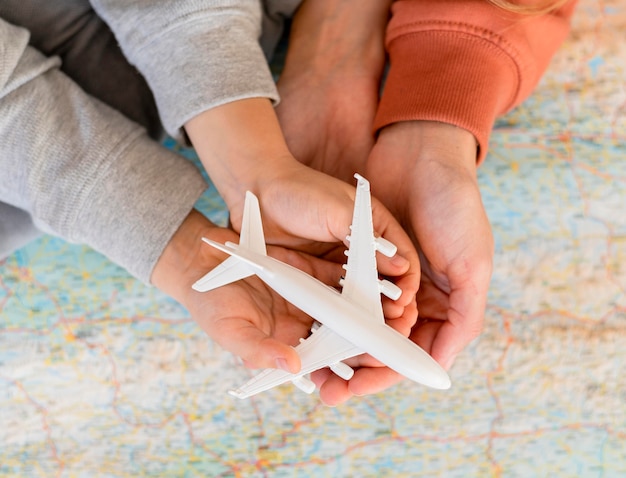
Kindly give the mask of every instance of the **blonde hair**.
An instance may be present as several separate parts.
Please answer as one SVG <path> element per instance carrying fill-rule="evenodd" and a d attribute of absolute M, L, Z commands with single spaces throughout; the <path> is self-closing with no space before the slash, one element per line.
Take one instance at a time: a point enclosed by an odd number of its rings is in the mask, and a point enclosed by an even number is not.
<path fill-rule="evenodd" d="M 502 9 L 516 13 L 524 14 L 537 15 L 546 14 L 559 8 L 570 0 L 536 0 L 520 2 L 519 0 L 488 0 L 489 2 Z"/>

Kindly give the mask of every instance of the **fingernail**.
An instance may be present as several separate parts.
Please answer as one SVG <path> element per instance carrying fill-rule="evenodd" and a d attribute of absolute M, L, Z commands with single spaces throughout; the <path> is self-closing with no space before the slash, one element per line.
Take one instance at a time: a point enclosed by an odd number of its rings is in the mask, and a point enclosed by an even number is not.
<path fill-rule="evenodd" d="M 280 357 L 275 359 L 276 368 L 280 369 L 284 371 L 290 372 L 290 367 L 289 369 L 288 363 L 285 358 Z"/>
<path fill-rule="evenodd" d="M 405 267 L 410 263 L 407 259 L 400 255 L 397 254 L 392 258 L 391 263 L 396 267 L 401 268 Z"/>
<path fill-rule="evenodd" d="M 450 369 L 454 363 L 457 357 L 457 354 L 454 354 L 446 359 L 443 364 L 443 368 L 446 370 L 450 370 Z"/>

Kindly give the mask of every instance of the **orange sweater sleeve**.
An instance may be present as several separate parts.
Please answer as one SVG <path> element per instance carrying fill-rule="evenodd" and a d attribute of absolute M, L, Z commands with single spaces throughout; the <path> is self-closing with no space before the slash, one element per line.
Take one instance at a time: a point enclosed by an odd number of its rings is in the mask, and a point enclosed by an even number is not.
<path fill-rule="evenodd" d="M 572 1 L 553 13 L 537 16 L 513 14 L 494 6 L 486 0 L 396 0 L 392 6 L 392 15 L 386 32 L 386 46 L 389 56 L 390 66 L 375 122 L 376 130 L 399 121 L 416 120 L 438 121 L 453 124 L 473 133 L 479 143 L 478 162 L 482 161 L 486 154 L 490 133 L 496 118 L 521 103 L 535 87 L 553 55 L 565 38 L 569 30 L 569 23 L 576 1 Z"/>

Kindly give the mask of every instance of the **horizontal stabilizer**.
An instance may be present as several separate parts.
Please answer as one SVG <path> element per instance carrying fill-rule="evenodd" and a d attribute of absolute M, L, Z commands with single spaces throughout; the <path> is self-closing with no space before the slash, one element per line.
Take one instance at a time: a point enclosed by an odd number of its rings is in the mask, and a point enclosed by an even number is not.
<path fill-rule="evenodd" d="M 192 288 L 199 292 L 206 292 L 250 276 L 255 273 L 246 262 L 242 261 L 237 257 L 230 257 L 210 272 L 205 275 L 193 284 Z"/>
<path fill-rule="evenodd" d="M 248 192 L 246 195 L 240 240 L 240 245 L 229 242 L 221 244 L 204 237 L 201 239 L 207 244 L 231 256 L 210 272 L 194 283 L 192 289 L 201 292 L 206 292 L 250 276 L 256 272 L 263 271 L 264 267 L 255 260 L 255 255 L 266 256 L 266 250 L 258 200 L 252 193 Z"/>
<path fill-rule="evenodd" d="M 316 388 L 315 384 L 309 379 L 303 376 L 301 376 L 292 380 L 293 384 L 302 391 L 308 394 L 312 394 Z"/>

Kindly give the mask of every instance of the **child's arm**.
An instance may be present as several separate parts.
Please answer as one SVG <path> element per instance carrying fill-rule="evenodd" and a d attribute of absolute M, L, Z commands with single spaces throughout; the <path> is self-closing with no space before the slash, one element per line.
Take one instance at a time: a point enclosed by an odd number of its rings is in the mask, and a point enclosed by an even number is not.
<path fill-rule="evenodd" d="M 292 246 L 305 247 L 313 241 L 344 240 L 351 217 L 354 188 L 304 167 L 296 162 L 285 144 L 272 104 L 278 97 L 273 79 L 258 42 L 261 26 L 261 2 L 251 0 L 228 0 L 205 2 L 157 2 L 145 0 L 133 3 L 131 8 L 126 0 L 94 0 L 94 6 L 114 32 L 124 52 L 144 75 L 153 91 L 167 131 L 179 136 L 184 127 L 209 174 L 226 201 L 232 216 L 233 224 L 237 225 L 245 189 L 251 189 L 258 195 L 269 216 L 266 224 L 277 227 L 268 239 Z M 400 227 L 391 226 L 396 221 L 380 207 L 374 223 L 381 235 L 387 227 L 391 241 L 398 242 L 401 252 L 411 256 L 410 243 L 404 241 Z"/>
<path fill-rule="evenodd" d="M 133 0 L 91 0 L 92 6 L 109 25 L 127 58 L 145 77 L 155 97 L 161 119 L 165 129 L 172 137 L 183 140 L 183 126 L 190 119 L 209 109 L 237 100 L 262 97 L 277 103 L 278 93 L 264 53 L 259 43 L 262 21 L 262 6 L 260 0 Z"/>
<path fill-rule="evenodd" d="M 478 162 L 482 161 L 486 155 L 489 137 L 495 118 L 518 105 L 532 92 L 555 52 L 567 36 L 576 0 L 571 1 L 558 10 L 542 15 L 517 14 L 505 11 L 484 0 L 397 0 L 392 7 L 392 16 L 386 32 L 386 47 L 389 55 L 390 67 L 375 123 L 376 130 L 397 122 L 414 120 L 442 122 L 455 125 L 472 133 L 478 142 Z"/>
<path fill-rule="evenodd" d="M 148 283 L 153 267 L 167 243 L 207 186 L 196 167 L 185 159 L 167 150 L 148 138 L 141 128 L 102 103 L 91 98 L 58 69 L 59 60 L 46 58 L 28 45 L 29 32 L 0 20 L 0 44 L 3 50 L 0 71 L 0 200 L 28 212 L 40 229 L 71 241 L 90 245 L 143 281 Z"/>
<path fill-rule="evenodd" d="M 144 75 L 153 91 L 167 131 L 174 136 L 185 129 L 209 174 L 226 201 L 234 223 L 237 227 L 245 190 L 250 189 L 257 193 L 266 212 L 268 225 L 275 227 L 267 239 L 294 247 L 305 247 L 314 241 L 344 241 L 351 218 L 354 188 L 303 166 L 295 160 L 286 145 L 272 105 L 277 99 L 276 87 L 258 42 L 261 26 L 261 2 L 251 0 L 216 0 L 208 2 L 140 0 L 129 5 L 126 0 L 93 0 L 94 6 L 114 32 L 124 52 Z M 384 208 L 380 208 L 374 219 L 379 234 L 387 231 L 403 252 L 412 258 L 410 243 L 404 239 L 402 230 Z"/>

